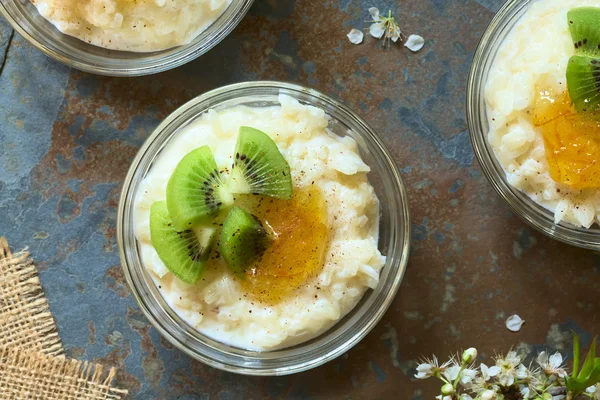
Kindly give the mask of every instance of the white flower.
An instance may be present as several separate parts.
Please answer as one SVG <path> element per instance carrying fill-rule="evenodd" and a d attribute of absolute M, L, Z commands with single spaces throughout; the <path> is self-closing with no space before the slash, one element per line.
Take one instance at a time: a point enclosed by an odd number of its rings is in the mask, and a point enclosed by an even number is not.
<path fill-rule="evenodd" d="M 451 382 L 452 382 L 457 378 L 460 371 L 460 366 L 456 365 L 454 365 L 444 370 L 443 375 Z"/>
<path fill-rule="evenodd" d="M 432 376 L 433 376 L 434 366 L 431 364 L 426 363 L 422 363 L 417 366 L 417 374 L 415 374 L 415 378 L 420 379 L 426 379 Z"/>
<path fill-rule="evenodd" d="M 452 396 L 447 395 L 447 396 L 438 395 L 437 397 L 436 395 L 436 399 L 439 400 L 452 400 Z"/>
<path fill-rule="evenodd" d="M 381 17 L 378 8 L 372 7 L 368 10 L 371 16 L 373 24 L 369 27 L 369 33 L 374 37 L 378 39 L 382 37 L 386 30 L 385 25 L 385 18 Z"/>
<path fill-rule="evenodd" d="M 478 371 L 473 369 L 465 368 L 461 373 L 461 375 L 460 382 L 464 385 L 470 384 L 476 377 L 478 373 Z"/>
<path fill-rule="evenodd" d="M 544 371 L 545 374 L 549 376 L 554 375 L 561 377 L 565 377 L 567 374 L 563 367 L 563 360 L 562 355 L 558 352 L 549 357 L 548 357 L 547 353 L 543 351 L 537 357 L 536 361 Z"/>
<path fill-rule="evenodd" d="M 520 393 L 524 399 L 529 399 L 531 394 L 531 391 L 529 387 L 527 386 L 522 386 L 520 390 Z"/>
<path fill-rule="evenodd" d="M 517 366 L 521 363 L 521 359 L 515 351 L 511 351 L 503 358 L 499 356 L 496 360 L 496 364 L 500 369 L 498 376 L 498 380 L 500 384 L 505 387 L 512 386 L 515 380 L 516 370 Z"/>
<path fill-rule="evenodd" d="M 519 332 L 522 326 L 525 321 L 521 319 L 517 314 L 510 316 L 506 321 L 506 328 L 513 332 Z"/>
<path fill-rule="evenodd" d="M 460 400 L 473 400 L 473 399 L 470 395 L 466 394 L 462 393 L 464 394 L 461 394 Z"/>
<path fill-rule="evenodd" d="M 521 380 L 527 379 L 529 376 L 529 372 L 527 368 L 522 364 L 521 364 L 516 368 L 515 375 L 516 377 Z"/>
<path fill-rule="evenodd" d="M 353 28 L 347 35 L 351 43 L 355 44 L 359 44 L 362 43 L 364 36 L 363 32 L 357 29 Z"/>
<path fill-rule="evenodd" d="M 425 43 L 424 38 L 418 35 L 413 34 L 409 36 L 404 45 L 406 47 L 410 50 L 414 52 L 418 52 L 419 51 L 423 48 L 424 44 Z"/>
<path fill-rule="evenodd" d="M 386 41 L 390 41 L 397 42 L 399 39 L 401 42 L 404 36 L 390 11 L 389 12 L 387 17 L 381 16 L 379 10 L 374 7 L 369 8 L 369 12 L 372 18 L 371 25 L 368 32 L 374 37 L 378 39 L 384 37 Z"/>
<path fill-rule="evenodd" d="M 417 367 L 417 374 L 415 374 L 415 378 L 420 379 L 426 379 L 433 376 L 437 373 L 444 373 L 448 367 L 452 364 L 453 359 L 449 360 L 441 366 L 439 366 L 438 360 L 435 354 L 431 360 L 425 359 Z"/>
<path fill-rule="evenodd" d="M 480 365 L 480 369 L 482 374 L 483 379 L 487 382 L 491 377 L 495 377 L 501 371 L 500 367 L 496 366 L 493 366 L 489 368 L 484 364 L 483 363 Z"/>

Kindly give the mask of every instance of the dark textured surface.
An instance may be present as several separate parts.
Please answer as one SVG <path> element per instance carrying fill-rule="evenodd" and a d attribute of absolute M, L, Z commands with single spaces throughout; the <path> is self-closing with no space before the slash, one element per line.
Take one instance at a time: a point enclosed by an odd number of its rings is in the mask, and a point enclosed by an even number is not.
<path fill-rule="evenodd" d="M 369 398 L 432 399 L 439 386 L 413 379 L 415 361 L 422 355 L 445 355 L 464 347 L 477 346 L 484 357 L 514 346 L 537 350 L 542 345 L 562 350 L 568 345 L 570 328 L 583 334 L 587 344 L 592 333 L 599 333 L 600 256 L 556 243 L 531 230 L 502 203 L 481 173 L 470 147 L 464 114 L 465 82 L 476 43 L 502 0 L 462 0 L 382 1 L 258 0 L 249 14 L 229 38 L 203 57 L 177 70 L 155 76 L 131 79 L 97 77 L 69 69 L 37 52 L 0 19 L 0 220 L 0 230 L 16 248 L 28 245 L 41 271 L 41 279 L 69 356 L 120 367 L 119 383 L 131 390 L 132 398 L 151 399 Z M 215 370 L 187 358 L 161 338 L 141 314 L 124 282 L 116 247 L 115 224 L 120 185 L 137 150 L 159 121 L 186 101 L 203 92 L 225 84 L 252 79 L 275 79 L 308 85 L 341 99 L 374 126 L 391 150 L 409 188 L 413 223 L 412 257 L 400 292 L 384 319 L 368 337 L 346 355 L 316 370 L 284 378 L 241 377 Z M 370 5 L 395 10 L 406 33 L 419 33 L 426 38 L 426 47 L 415 55 L 398 45 L 383 51 L 373 39 L 365 36 L 365 45 L 351 45 L 345 36 L 351 27 L 362 27 Z M 506 317 L 516 312 L 527 321 L 521 332 L 512 334 L 503 326 Z"/>

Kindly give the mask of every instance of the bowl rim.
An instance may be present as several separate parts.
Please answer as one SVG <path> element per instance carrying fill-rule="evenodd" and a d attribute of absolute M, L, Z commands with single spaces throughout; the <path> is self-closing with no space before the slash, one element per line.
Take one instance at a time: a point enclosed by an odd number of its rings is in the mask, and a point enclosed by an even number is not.
<path fill-rule="evenodd" d="M 231 14 L 229 19 L 221 21 L 227 14 L 227 9 L 212 23 L 201 32 L 189 43 L 159 51 L 166 51 L 179 48 L 182 52 L 175 54 L 171 54 L 166 63 L 161 57 L 150 64 L 141 66 L 130 66 L 119 68 L 104 66 L 97 63 L 80 61 L 61 54 L 42 43 L 21 26 L 8 10 L 5 3 L 19 0 L 0 0 L 0 13 L 15 31 L 21 35 L 25 40 L 47 56 L 67 66 L 81 71 L 103 76 L 122 77 L 132 77 L 156 74 L 174 69 L 194 60 L 207 52 L 217 45 L 235 29 L 248 12 L 255 0 L 232 0 L 228 7 L 232 7 L 234 2 L 239 2 L 239 11 Z M 100 49 L 115 53 L 148 55 L 154 52 L 129 52 L 110 49 L 86 43 L 75 37 L 60 32 L 57 27 L 52 28 L 63 35 L 69 36 L 90 46 L 94 46 Z M 197 43 L 193 43 L 198 37 L 213 30 L 220 20 L 223 25 L 223 29 Z M 135 63 L 134 59 L 128 63 Z"/>
<path fill-rule="evenodd" d="M 382 141 L 373 129 L 360 117 L 339 101 L 316 90 L 298 85 L 274 81 L 254 81 L 228 85 L 207 92 L 189 101 L 171 113 L 153 132 L 140 148 L 127 173 L 120 196 L 117 219 L 117 238 L 122 268 L 133 297 L 145 316 L 152 324 L 169 342 L 192 358 L 218 369 L 239 374 L 257 376 L 279 376 L 297 373 L 317 367 L 341 355 L 352 348 L 370 332 L 381 319 L 391 304 L 397 293 L 406 271 L 410 250 L 411 228 L 408 194 L 399 169 Z M 194 106 L 217 96 L 241 90 L 258 89 L 262 88 L 279 89 L 294 91 L 323 99 L 339 110 L 353 117 L 361 126 L 377 146 L 377 150 L 389 169 L 390 177 L 397 186 L 400 202 L 397 204 L 400 214 L 394 217 L 401 218 L 396 235 L 402 235 L 404 240 L 396 250 L 398 254 L 396 262 L 398 266 L 396 272 L 387 276 L 391 283 L 391 290 L 385 293 L 383 302 L 378 308 L 376 313 L 370 317 L 362 329 L 346 341 L 327 353 L 297 365 L 283 368 L 276 367 L 264 369 L 244 367 L 217 361 L 198 353 L 187 347 L 165 329 L 146 305 L 144 300 L 136 288 L 130 273 L 125 249 L 124 226 L 125 209 L 129 204 L 126 200 L 132 187 L 134 176 L 152 143 L 161 136 L 165 128 Z M 334 329 L 335 325 L 320 334 L 317 338 L 324 335 L 330 330 Z M 194 115 L 200 115 L 203 111 Z"/>
<path fill-rule="evenodd" d="M 509 35 L 515 25 L 536 0 L 507 0 L 490 21 L 478 43 L 471 65 L 467 81 L 466 96 L 466 113 L 468 130 L 472 146 L 477 159 L 485 176 L 499 196 L 507 203 L 514 213 L 529 225 L 546 236 L 564 243 L 578 247 L 595 250 L 600 250 L 600 230 L 591 228 L 587 229 L 566 222 L 554 223 L 554 213 L 548 210 L 530 198 L 523 192 L 509 184 L 505 173 L 487 139 L 489 128 L 486 114 L 487 108 L 484 92 L 488 72 L 495 59 L 499 49 L 506 38 L 505 34 L 501 39 L 498 31 L 508 28 Z M 525 10 L 516 20 L 516 13 Z M 485 126 L 481 125 L 485 117 Z M 478 109 L 483 104 L 482 110 Z"/>

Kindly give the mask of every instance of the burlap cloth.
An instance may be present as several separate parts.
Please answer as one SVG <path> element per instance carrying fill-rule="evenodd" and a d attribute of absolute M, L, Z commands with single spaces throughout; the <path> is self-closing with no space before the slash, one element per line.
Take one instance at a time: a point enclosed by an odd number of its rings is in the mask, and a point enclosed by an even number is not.
<path fill-rule="evenodd" d="M 30 400 L 118 400 L 126 395 L 127 391 L 112 387 L 112 382 L 116 374 L 114 367 L 105 372 L 102 365 L 66 359 L 63 355 L 63 350 L 54 320 L 51 314 L 40 283 L 37 272 L 28 252 L 24 251 L 12 254 L 4 237 L 0 241 L 0 400 Z"/>

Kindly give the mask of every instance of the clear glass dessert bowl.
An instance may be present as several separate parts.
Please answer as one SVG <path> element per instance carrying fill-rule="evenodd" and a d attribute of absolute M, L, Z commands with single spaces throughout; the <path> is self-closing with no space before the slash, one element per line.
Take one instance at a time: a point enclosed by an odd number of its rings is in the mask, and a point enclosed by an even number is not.
<path fill-rule="evenodd" d="M 248 11 L 254 0 L 233 0 L 222 15 L 211 25 L 188 44 L 183 45 L 160 51 L 143 53 L 111 50 L 99 47 L 62 33 L 51 23 L 39 14 L 36 7 L 28 0 L 0 0 L 0 12 L 18 33 L 38 49 L 47 55 L 71 67 L 84 71 L 96 74 L 114 76 L 138 76 L 159 73 L 182 65 L 193 60 L 206 52 L 223 40 L 238 24 Z"/>
<path fill-rule="evenodd" d="M 317 91 L 299 86 L 275 82 L 252 82 L 231 85 L 208 92 L 192 100 L 178 109 L 162 122 L 141 148 L 133 162 L 125 180 L 121 195 L 118 214 L 117 233 L 121 261 L 125 276 L 133 294 L 144 314 L 164 337 L 188 355 L 215 368 L 248 375 L 282 375 L 295 373 L 316 367 L 346 352 L 356 344 L 376 325 L 392 302 L 403 278 L 409 254 L 410 223 L 407 193 L 398 169 L 379 137 L 367 123 L 341 103 Z M 355 308 L 328 330 L 312 340 L 281 350 L 258 352 L 236 348 L 207 337 L 185 323 L 165 302 L 148 271 L 142 264 L 134 231 L 133 215 L 136 192 L 161 151 L 174 135 L 210 109 L 218 111 L 236 106 L 267 107 L 279 104 L 278 97 L 281 93 L 290 96 L 302 103 L 321 108 L 330 116 L 329 130 L 341 136 L 349 135 L 356 140 L 361 157 L 372 168 L 368 176 L 380 201 L 379 250 L 388 258 L 381 272 L 378 287 L 367 291 Z"/>
<path fill-rule="evenodd" d="M 554 219 L 554 213 L 537 203 L 527 195 L 511 185 L 488 140 L 489 125 L 485 95 L 485 88 L 492 66 L 501 46 L 505 39 L 519 20 L 536 0 L 508 0 L 495 16 L 484 33 L 476 51 L 471 68 L 467 86 L 467 120 L 471 141 L 476 155 L 484 173 L 498 194 L 504 199 L 517 215 L 537 230 L 550 237 L 568 244 L 589 249 L 600 250 L 600 229 L 596 223 L 590 228 L 578 227 L 566 222 L 555 224 Z"/>

